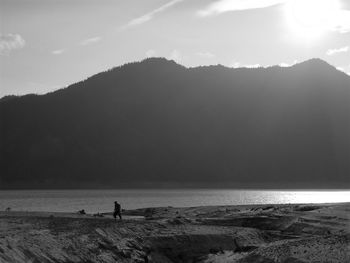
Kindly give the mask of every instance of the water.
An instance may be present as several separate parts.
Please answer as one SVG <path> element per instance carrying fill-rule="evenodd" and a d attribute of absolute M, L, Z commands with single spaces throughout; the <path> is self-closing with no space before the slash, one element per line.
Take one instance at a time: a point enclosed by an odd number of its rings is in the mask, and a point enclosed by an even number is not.
<path fill-rule="evenodd" d="M 112 211 L 115 200 L 121 203 L 123 208 L 130 209 L 145 207 L 170 206 L 179 207 L 218 205 L 262 204 L 295 203 L 321 203 L 344 202 L 350 202 L 350 191 L 300 191 L 250 190 L 229 190 L 187 189 L 175 190 L 170 190 L 20 190 L 0 191 L 0 211 L 4 211 L 8 206 L 17 211 L 41 211 L 64 212 L 74 212 L 83 209 L 89 213 Z"/>

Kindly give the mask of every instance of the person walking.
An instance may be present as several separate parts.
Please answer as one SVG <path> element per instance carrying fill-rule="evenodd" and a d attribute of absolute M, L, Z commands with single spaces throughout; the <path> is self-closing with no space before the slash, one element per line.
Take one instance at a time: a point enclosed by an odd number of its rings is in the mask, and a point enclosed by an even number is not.
<path fill-rule="evenodd" d="M 115 207 L 114 205 L 114 211 L 113 216 L 116 221 L 117 216 L 119 216 L 119 219 L 122 220 L 121 210 L 121 206 L 116 200 L 114 203 Z"/>

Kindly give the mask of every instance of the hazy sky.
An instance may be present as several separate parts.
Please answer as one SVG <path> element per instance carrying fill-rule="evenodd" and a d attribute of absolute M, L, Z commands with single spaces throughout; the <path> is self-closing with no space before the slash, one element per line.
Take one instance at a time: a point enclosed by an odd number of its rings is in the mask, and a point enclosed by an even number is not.
<path fill-rule="evenodd" d="M 167 57 L 187 66 L 218 64 L 234 67 L 251 66 L 266 66 L 278 64 L 285 66 L 314 57 L 319 57 L 342 70 L 350 74 L 350 0 L 0 0 L 0 97 L 9 94 L 44 93 L 60 88 L 112 67 L 151 56 Z"/>

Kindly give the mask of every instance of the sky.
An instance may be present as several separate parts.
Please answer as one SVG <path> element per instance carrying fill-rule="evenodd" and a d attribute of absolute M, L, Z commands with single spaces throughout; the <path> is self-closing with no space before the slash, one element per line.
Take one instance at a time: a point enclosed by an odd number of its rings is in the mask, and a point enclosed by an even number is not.
<path fill-rule="evenodd" d="M 350 0 L 126 0 L 0 0 L 0 97 L 7 95 L 19 95 L 31 93 L 42 94 L 62 88 L 102 71 L 130 62 L 139 61 L 147 57 L 166 57 L 188 67 L 204 65 L 220 64 L 230 67 L 267 67 L 273 65 L 288 66 L 315 57 L 320 58 L 350 75 Z"/>

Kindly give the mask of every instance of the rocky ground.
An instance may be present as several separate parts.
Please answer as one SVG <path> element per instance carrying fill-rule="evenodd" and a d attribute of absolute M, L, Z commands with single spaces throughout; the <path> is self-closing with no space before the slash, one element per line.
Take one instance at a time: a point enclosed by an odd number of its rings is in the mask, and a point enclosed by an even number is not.
<path fill-rule="evenodd" d="M 124 220 L 115 222 L 110 214 L 96 215 L 82 215 L 66 213 L 0 212 L 0 262 L 141 262 L 154 262 L 158 263 L 177 262 L 236 262 L 245 263 L 254 262 L 283 263 L 310 262 L 350 262 L 350 202 L 345 204 L 271 205 L 223 206 L 180 208 L 167 207 L 159 208 L 149 208 L 124 211 Z"/>

